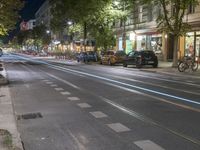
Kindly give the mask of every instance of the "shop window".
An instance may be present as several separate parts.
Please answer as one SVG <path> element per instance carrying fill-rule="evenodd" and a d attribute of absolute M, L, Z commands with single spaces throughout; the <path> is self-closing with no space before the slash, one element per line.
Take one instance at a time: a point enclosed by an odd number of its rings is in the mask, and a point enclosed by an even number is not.
<path fill-rule="evenodd" d="M 151 50 L 152 50 L 157 54 L 161 54 L 162 52 L 162 35 L 160 34 L 156 35 L 152 35 L 151 38 Z"/>
<path fill-rule="evenodd" d="M 191 56 L 191 55 L 194 51 L 194 32 L 189 32 L 191 33 L 187 33 L 187 35 L 185 39 L 185 56 Z"/>

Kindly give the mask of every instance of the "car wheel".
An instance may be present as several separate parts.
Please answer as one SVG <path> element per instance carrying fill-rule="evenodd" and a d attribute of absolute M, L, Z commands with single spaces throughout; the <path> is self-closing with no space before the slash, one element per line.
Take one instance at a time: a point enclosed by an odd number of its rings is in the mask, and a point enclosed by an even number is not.
<path fill-rule="evenodd" d="M 123 63 L 123 67 L 127 67 L 127 64 L 125 63 Z"/>
<path fill-rule="evenodd" d="M 153 66 L 153 68 L 157 68 L 158 67 L 158 63 L 154 63 Z"/>

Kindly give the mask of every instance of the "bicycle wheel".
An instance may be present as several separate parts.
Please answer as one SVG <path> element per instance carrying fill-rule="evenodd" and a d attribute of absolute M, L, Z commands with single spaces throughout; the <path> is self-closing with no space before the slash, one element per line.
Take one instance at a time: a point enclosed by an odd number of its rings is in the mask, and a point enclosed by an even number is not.
<path fill-rule="evenodd" d="M 197 71 L 198 67 L 198 62 L 194 61 L 193 63 L 192 61 L 192 65 L 191 68 L 192 66 L 192 71 Z"/>
<path fill-rule="evenodd" d="M 180 62 L 178 65 L 178 68 L 179 72 L 184 72 L 186 68 L 186 64 L 184 62 Z"/>

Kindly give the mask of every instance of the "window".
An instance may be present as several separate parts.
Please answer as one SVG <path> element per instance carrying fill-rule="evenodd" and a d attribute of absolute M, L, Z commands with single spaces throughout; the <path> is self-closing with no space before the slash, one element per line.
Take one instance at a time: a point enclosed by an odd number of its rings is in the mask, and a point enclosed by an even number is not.
<path fill-rule="evenodd" d="M 195 13 L 195 7 L 193 3 L 191 2 L 188 8 L 188 14 Z"/>
<path fill-rule="evenodd" d="M 142 23 L 143 16 L 143 11 L 142 13 L 143 9 L 143 8 L 144 7 L 140 6 L 138 8 L 139 15 L 139 19 L 138 17 L 140 23 L 141 21 Z"/>
<path fill-rule="evenodd" d="M 153 19 L 153 10 L 152 5 L 149 5 L 148 8 L 148 13 L 147 11 L 148 15 L 147 13 L 148 17 L 148 21 L 152 21 Z"/>

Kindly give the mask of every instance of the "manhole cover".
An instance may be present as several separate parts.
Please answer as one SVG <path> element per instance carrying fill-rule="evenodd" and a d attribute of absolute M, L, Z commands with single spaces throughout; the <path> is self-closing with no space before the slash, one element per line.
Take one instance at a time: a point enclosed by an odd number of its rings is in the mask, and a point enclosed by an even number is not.
<path fill-rule="evenodd" d="M 17 117 L 17 120 L 23 120 L 21 119 L 25 120 L 30 119 L 42 118 L 43 117 L 41 113 L 29 113 L 27 114 L 18 115 Z"/>

